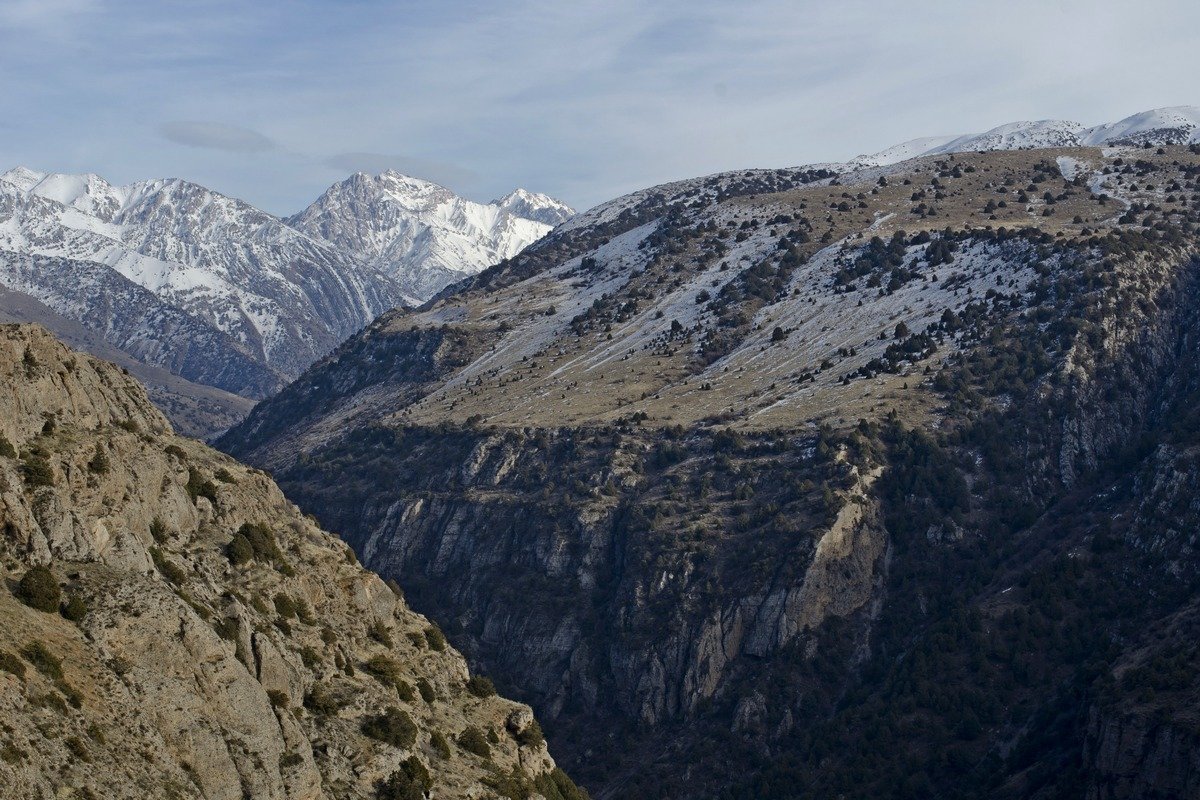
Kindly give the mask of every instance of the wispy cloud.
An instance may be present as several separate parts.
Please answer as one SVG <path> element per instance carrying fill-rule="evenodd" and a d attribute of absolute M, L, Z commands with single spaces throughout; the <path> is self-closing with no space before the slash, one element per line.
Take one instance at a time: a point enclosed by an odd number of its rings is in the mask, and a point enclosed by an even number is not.
<path fill-rule="evenodd" d="M 214 122 L 178 120 L 162 123 L 159 129 L 160 134 L 167 140 L 180 144 L 193 147 L 244 153 L 256 153 L 276 149 L 277 144 L 259 132 L 243 127 Z"/>
<path fill-rule="evenodd" d="M 6 0 L 0 6 L 0 25 L 26 29 L 38 29 L 45 33 L 52 34 L 66 27 L 77 18 L 86 13 L 100 10 L 99 0 Z"/>
<path fill-rule="evenodd" d="M 276 211 L 294 210 L 350 171 L 392 168 L 428 177 L 485 200 L 519 185 L 553 194 L 582 207 L 658 181 L 740 167 L 789 165 L 850 157 L 917 136 L 979 130 L 1019 118 L 1066 117 L 1091 125 L 1151 107 L 1200 101 L 1194 89 L 1194 31 L 1200 27 L 1200 5 L 1192 0 L 1145 0 L 1136 15 L 1121 6 L 1074 0 L 1013 0 L 1005 4 L 847 0 L 835 4 L 813 0 L 576 0 L 403 2 L 302 0 L 194 0 L 167 4 L 141 0 L 0 0 L 0 102 L 7 111 L 0 162 L 107 173 L 117 179 L 183 175 Z"/>

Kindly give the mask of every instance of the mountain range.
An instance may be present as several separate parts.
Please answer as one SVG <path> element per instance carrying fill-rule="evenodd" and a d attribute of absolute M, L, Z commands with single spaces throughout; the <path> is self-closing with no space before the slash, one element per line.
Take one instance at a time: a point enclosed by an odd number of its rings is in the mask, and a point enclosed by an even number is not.
<path fill-rule="evenodd" d="M 0 312 L 4 320 L 41 322 L 92 353 L 123 353 L 179 428 L 194 435 L 211 435 L 242 419 L 250 403 L 273 395 L 308 366 L 385 311 L 399 305 L 420 305 L 447 287 L 514 256 L 575 214 L 571 208 L 553 198 L 519 189 L 487 204 L 470 201 L 435 183 L 389 171 L 376 176 L 358 173 L 331 187 L 303 211 L 283 219 L 196 184 L 172 178 L 115 187 L 96 175 L 47 174 L 19 166 L 0 176 Z M 1200 110 L 1183 106 L 1139 113 L 1115 123 L 1088 127 L 1069 121 L 1016 122 L 976 135 L 934 137 L 910 141 L 845 163 L 795 168 L 797 175 L 822 170 L 840 174 L 921 156 L 987 150 L 1193 142 L 1200 127 Z M 637 194 L 598 207 L 611 210 L 646 196 Z"/>
<path fill-rule="evenodd" d="M 253 411 L 216 444 L 273 474 L 289 497 L 349 541 L 366 565 L 392 578 L 503 691 L 534 706 L 560 763 L 600 798 L 1084 798 L 1193 797 L 1200 794 L 1200 597 L 1196 483 L 1200 478 L 1200 147 L 1196 108 L 1151 111 L 1098 129 L 1057 122 L 1011 124 L 978 136 L 925 139 L 844 164 L 734 171 L 651 187 L 602 204 L 561 223 L 546 237 L 420 306 L 386 312 Z"/>
<path fill-rule="evenodd" d="M 1021 121 L 1004 124 L 980 134 L 928 137 L 907 141 L 871 155 L 859 156 L 850 163 L 856 166 L 879 166 L 921 156 L 975 151 L 1006 150 L 1058 147 L 1084 147 L 1153 144 L 1188 144 L 1200 141 L 1200 106 L 1177 106 L 1150 110 L 1132 115 L 1117 122 L 1088 127 L 1076 122 L 1060 120 Z"/>
<path fill-rule="evenodd" d="M 198 185 L 174 178 L 115 187 L 97 176 L 49 174 L 18 167 L 0 176 L 0 285 L 7 290 L 0 317 L 40 322 L 65 333 L 62 320 L 71 320 L 91 332 L 87 349 L 116 348 L 138 363 L 163 370 L 181 380 L 152 382 L 151 390 L 184 431 L 201 435 L 225 428 L 245 412 L 243 398 L 255 401 L 274 393 L 311 363 L 384 311 L 398 305 L 420 303 L 444 287 L 522 249 L 571 213 L 569 208 L 541 195 L 518 191 L 490 205 L 470 202 L 435 184 L 389 172 L 375 178 L 359 174 L 335 186 L 302 213 L 287 221 Z M 204 403 L 193 402 L 192 384 L 211 388 Z"/>

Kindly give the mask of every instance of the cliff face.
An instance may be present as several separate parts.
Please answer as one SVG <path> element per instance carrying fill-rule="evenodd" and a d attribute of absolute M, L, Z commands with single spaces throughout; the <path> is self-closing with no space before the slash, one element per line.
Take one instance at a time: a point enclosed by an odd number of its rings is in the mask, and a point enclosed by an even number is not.
<path fill-rule="evenodd" d="M 414 797 L 429 787 L 438 797 L 560 797 L 575 789 L 551 760 L 529 708 L 497 697 L 485 680 L 471 679 L 465 661 L 427 620 L 409 609 L 398 589 L 360 567 L 347 547 L 298 512 L 267 476 L 173 433 L 140 386 L 112 365 L 69 351 L 39 327 L 0 327 L 0 559 L 7 589 L 0 592 L 0 781 L 9 796 L 268 798 Z"/>
<path fill-rule="evenodd" d="M 788 797 L 1171 796 L 1191 784 L 1190 682 L 1156 686 L 1155 658 L 1195 675 L 1194 615 L 1195 456 L 1200 439 L 1197 305 L 1200 148 L 1160 152 L 1042 151 L 924 160 L 842 176 L 728 175 L 661 187 L 581 215 L 539 245 L 420 310 L 386 315 L 253 414 L 221 444 L 275 471 L 288 494 L 344 535 L 368 564 L 402 580 L 419 607 L 443 621 L 467 654 L 545 714 L 557 751 L 603 796 Z M 1087 166 L 1069 178 L 1062 163 Z"/>
<path fill-rule="evenodd" d="M 810 433 L 787 440 L 681 437 L 667 449 L 645 432 L 562 431 L 533 434 L 409 430 L 377 441 L 358 436 L 327 456 L 336 461 L 360 456 L 366 469 L 333 473 L 317 468 L 302 477 L 306 498 L 342 530 L 364 560 L 387 574 L 410 575 L 409 593 L 423 607 L 462 609 L 455 617 L 475 656 L 506 678 L 524 672 L 531 678 L 522 688 L 552 717 L 614 713 L 650 725 L 691 716 L 742 671 L 757 672 L 756 660 L 772 657 L 832 616 L 848 616 L 865 608 L 878 588 L 886 545 L 876 503 L 867 496 L 878 471 L 864 458 L 860 466 Z M 374 480 L 382 474 L 406 499 L 379 498 Z M 790 473 L 782 485 L 770 477 L 769 469 Z"/>

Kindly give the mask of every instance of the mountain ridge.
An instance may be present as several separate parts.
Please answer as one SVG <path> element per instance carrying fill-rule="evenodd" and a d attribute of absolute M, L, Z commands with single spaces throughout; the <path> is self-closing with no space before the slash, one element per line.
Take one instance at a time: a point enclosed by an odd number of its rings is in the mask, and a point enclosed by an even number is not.
<path fill-rule="evenodd" d="M 384 311 L 400 304 L 414 304 L 489 263 L 494 253 L 483 240 L 493 238 L 503 254 L 514 253 L 549 230 L 548 225 L 519 217 L 520 212 L 563 216 L 570 210 L 543 196 L 517 189 L 493 207 L 470 204 L 437 185 L 389 172 L 390 179 L 426 189 L 457 210 L 446 225 L 482 209 L 488 226 L 460 226 L 454 246 L 439 246 L 440 234 L 417 218 L 418 204 L 398 212 L 413 246 L 396 257 L 404 262 L 403 275 L 395 278 L 373 265 L 369 254 L 352 253 L 243 202 L 182 179 L 156 179 L 116 187 L 95 174 L 65 175 L 17 167 L 0 176 L 0 284 L 50 307 L 60 319 L 71 318 L 97 330 L 107 343 L 150 365 L 177 371 L 181 377 L 258 400 L 278 390 L 285 382 Z M 191 431 L 210 434 L 226 427 L 245 407 L 233 401 L 215 409 L 207 397 L 203 414 L 175 403 L 172 414 Z M 203 347 L 208 368 L 187 356 Z M 192 329 L 193 346 L 173 332 Z M 178 320 L 167 327 L 149 322 L 167 317 Z M 396 267 L 396 261 L 375 257 L 381 265 Z"/>
<path fill-rule="evenodd" d="M 587 800 L 555 764 L 529 707 L 501 698 L 426 619 L 410 609 L 398 587 L 361 568 L 344 544 L 300 514 L 268 477 L 175 433 L 139 385 L 114 365 L 68 349 L 38 325 L 1 325 L 0 344 L 0 571 L 5 579 L 0 600 L 0 704 L 0 785 L 15 796 L 126 797 L 292 800 L 447 797 L 539 796 L 556 800 Z"/>
<path fill-rule="evenodd" d="M 1144 144 L 1188 144 L 1200 141 L 1200 106 L 1185 105 L 1159 108 L 1133 114 L 1115 123 L 1104 123 L 1089 127 L 1077 122 L 1062 120 L 1017 121 L 1003 124 L 978 134 L 927 137 L 907 141 L 870 155 L 861 155 L 847 163 L 857 166 L 882 166 L 915 157 L 982 150 Z"/>
<path fill-rule="evenodd" d="M 472 657 L 553 723 L 555 751 L 602 797 L 1130 797 L 1195 793 L 1200 784 L 1188 699 L 1198 690 L 1186 669 L 1157 695 L 1146 690 L 1158 658 L 1194 665 L 1190 528 L 1197 381 L 1200 148 L 1171 128 L 1159 143 L 1009 150 L 1019 139 L 992 138 L 1001 149 L 929 155 L 881 166 L 741 170 L 645 188 L 583 212 L 519 255 L 466 280 L 421 308 L 389 311 L 254 412 L 219 444 L 273 473 L 293 499 L 344 534 L 369 565 L 407 579 L 412 598 L 453 630 Z"/>

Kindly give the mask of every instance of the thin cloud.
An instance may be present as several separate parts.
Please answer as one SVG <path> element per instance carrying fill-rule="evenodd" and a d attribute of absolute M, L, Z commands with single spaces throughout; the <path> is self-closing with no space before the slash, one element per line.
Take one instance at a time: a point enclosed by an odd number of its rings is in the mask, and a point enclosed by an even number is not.
<path fill-rule="evenodd" d="M 0 24 L 14 27 L 39 29 L 43 32 L 54 32 L 63 28 L 64 24 L 83 14 L 97 10 L 99 5 L 95 0 L 10 0 L 0 6 Z"/>
<path fill-rule="evenodd" d="M 233 152 L 252 153 L 274 150 L 278 147 L 276 143 L 259 132 L 243 127 L 211 122 L 181 120 L 163 123 L 158 130 L 162 136 L 170 141 L 187 146 Z"/>
<path fill-rule="evenodd" d="M 1153 107 L 1197 102 L 1193 64 L 1200 5 L 1193 0 L 1147 0 L 1134 15 L 1083 0 L 1015 0 L 1008 4 L 874 0 L 748 0 L 740 5 L 712 0 L 613 0 L 411 3 L 364 0 L 353 2 L 238 3 L 232 0 L 156 3 L 145 0 L 0 0 L 0 104 L 20 111 L 1 120 L 0 167 L 21 163 L 104 173 L 119 181 L 166 174 L 186 176 L 276 212 L 304 206 L 332 180 L 359 169 L 375 173 L 391 168 L 438 181 L 471 197 L 497 197 L 517 185 L 558 196 L 580 207 L 666 180 L 750 166 L 785 166 L 848 158 L 927 134 L 984 130 L 1009 120 L 1062 117 L 1093 125 Z M 270 124 L 267 131 L 181 120 Z"/>

